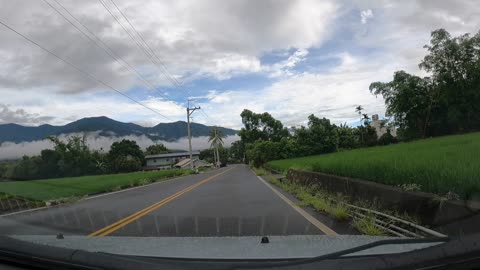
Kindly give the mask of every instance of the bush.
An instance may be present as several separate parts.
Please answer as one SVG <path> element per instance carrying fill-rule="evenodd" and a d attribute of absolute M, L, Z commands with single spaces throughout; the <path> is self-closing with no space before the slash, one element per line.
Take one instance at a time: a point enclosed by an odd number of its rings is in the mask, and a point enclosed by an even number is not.
<path fill-rule="evenodd" d="M 396 143 L 399 141 L 392 135 L 391 135 L 390 131 L 386 131 L 388 132 L 384 134 L 379 138 L 378 143 L 380 145 L 387 145 Z"/>

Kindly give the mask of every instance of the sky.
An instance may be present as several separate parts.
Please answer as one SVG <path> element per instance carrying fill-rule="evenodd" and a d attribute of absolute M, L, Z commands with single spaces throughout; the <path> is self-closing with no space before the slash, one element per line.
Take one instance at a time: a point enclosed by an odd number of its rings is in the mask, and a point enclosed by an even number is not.
<path fill-rule="evenodd" d="M 384 100 L 372 95 L 368 88 L 371 82 L 391 80 L 395 70 L 403 70 L 422 76 L 429 75 L 417 68 L 426 51 L 423 46 L 428 43 L 431 31 L 443 27 L 454 36 L 466 33 L 475 33 L 480 30 L 480 6 L 477 1 L 370 1 L 266 0 L 260 1 L 218 0 L 142 1 L 117 0 L 74 1 L 60 0 L 29 0 L 13 1 L 1 0 L 0 21 L 75 66 L 69 65 L 32 44 L 0 24 L 0 123 L 14 123 L 32 126 L 44 124 L 61 125 L 85 117 L 106 116 L 116 120 L 149 126 L 186 119 L 186 99 L 192 99 L 191 105 L 203 108 L 193 114 L 193 122 L 239 129 L 242 125 L 240 115 L 243 108 L 258 112 L 267 111 L 288 126 L 305 125 L 309 114 L 330 118 L 335 123 L 356 124 L 358 117 L 354 107 L 362 104 L 366 113 L 384 115 Z"/>

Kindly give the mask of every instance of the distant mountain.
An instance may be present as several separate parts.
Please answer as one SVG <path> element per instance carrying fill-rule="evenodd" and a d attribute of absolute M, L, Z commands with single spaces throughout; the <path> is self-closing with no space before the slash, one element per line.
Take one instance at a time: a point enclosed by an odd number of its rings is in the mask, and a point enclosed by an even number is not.
<path fill-rule="evenodd" d="M 103 116 L 99 117 L 84 118 L 62 126 L 43 125 L 35 127 L 24 126 L 16 124 L 0 124 L 0 143 L 8 141 L 18 143 L 45 139 L 47 136 L 65 134 L 91 132 L 99 132 L 99 135 L 109 137 L 117 136 L 116 137 L 132 135 L 144 135 L 153 140 L 175 141 L 180 138 L 187 136 L 187 123 L 183 121 L 179 121 L 170 123 L 161 123 L 153 127 L 144 127 L 131 123 L 123 123 Z M 212 127 L 195 123 L 191 123 L 192 137 L 207 136 Z M 224 128 L 220 128 L 225 135 L 234 135 L 238 132 L 232 129 Z"/>

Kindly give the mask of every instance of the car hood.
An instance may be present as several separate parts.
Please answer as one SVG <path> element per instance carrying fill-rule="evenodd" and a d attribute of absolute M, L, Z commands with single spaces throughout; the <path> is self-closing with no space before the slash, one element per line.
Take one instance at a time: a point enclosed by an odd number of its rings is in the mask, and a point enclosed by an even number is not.
<path fill-rule="evenodd" d="M 392 237 L 353 235 L 341 235 L 337 236 L 311 235 L 269 236 L 269 243 L 261 243 L 261 236 L 227 237 L 116 237 L 112 236 L 106 237 L 92 237 L 72 235 L 65 235 L 63 239 L 59 239 L 54 235 L 13 235 L 9 237 L 20 240 L 49 246 L 94 252 L 104 252 L 113 254 L 124 255 L 172 258 L 207 259 L 277 259 L 306 258 L 318 256 L 359 246 L 381 240 L 396 239 Z M 349 256 L 358 255 L 373 255 L 405 252 L 437 245 L 439 243 L 420 243 L 416 244 L 396 244 L 377 247 L 350 254 Z"/>

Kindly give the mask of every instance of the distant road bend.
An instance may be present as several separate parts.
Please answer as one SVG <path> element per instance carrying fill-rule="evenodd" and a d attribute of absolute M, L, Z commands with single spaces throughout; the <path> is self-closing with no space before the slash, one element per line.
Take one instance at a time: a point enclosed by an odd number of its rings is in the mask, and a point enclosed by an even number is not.
<path fill-rule="evenodd" d="M 97 196 L 69 205 L 65 205 L 0 217 L 0 231 L 4 234 L 44 234 L 88 235 L 93 237 L 112 236 L 233 236 L 321 234 L 336 235 L 334 231 L 295 205 L 279 191 L 259 178 L 246 165 L 231 165 L 231 166 L 196 175 L 192 175 L 165 182 L 161 182 L 128 190 Z"/>

